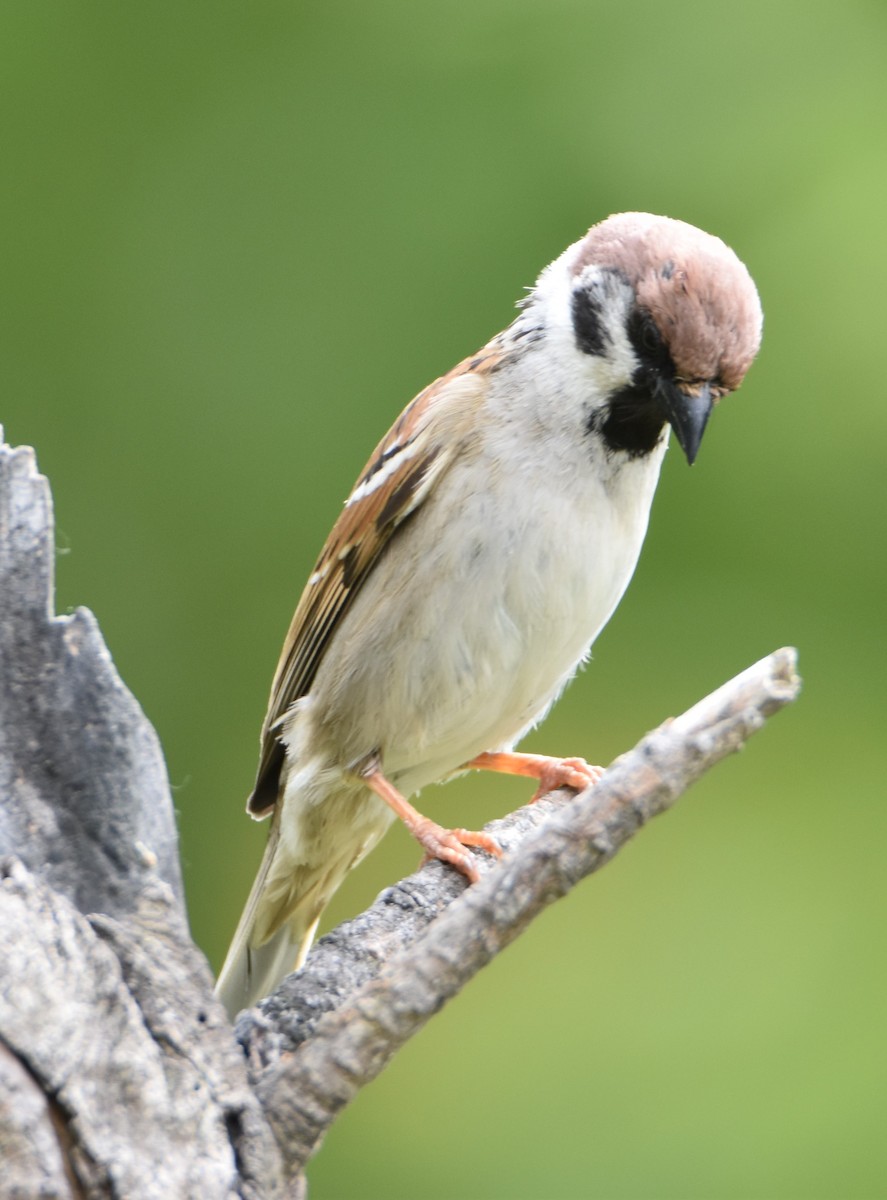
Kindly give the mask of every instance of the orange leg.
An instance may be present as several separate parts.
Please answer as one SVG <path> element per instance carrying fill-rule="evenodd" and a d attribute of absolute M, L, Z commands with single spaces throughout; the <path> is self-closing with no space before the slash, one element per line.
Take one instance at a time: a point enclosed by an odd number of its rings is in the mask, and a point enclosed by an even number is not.
<path fill-rule="evenodd" d="M 552 790 L 566 785 L 580 791 L 598 782 L 604 772 L 603 768 L 589 765 L 583 758 L 560 758 L 542 755 L 511 752 L 484 752 L 465 764 L 466 768 L 494 771 L 533 778 L 539 781 L 539 786 L 531 799 L 532 804 Z"/>
<path fill-rule="evenodd" d="M 455 867 L 473 883 L 479 879 L 474 857 L 465 850 L 465 846 L 476 846 L 497 857 L 502 857 L 502 850 L 493 838 L 483 833 L 460 829 L 448 830 L 420 814 L 390 782 L 382 773 L 377 762 L 372 762 L 359 773 L 368 787 L 392 808 L 426 852 L 426 858 L 436 858 Z"/>

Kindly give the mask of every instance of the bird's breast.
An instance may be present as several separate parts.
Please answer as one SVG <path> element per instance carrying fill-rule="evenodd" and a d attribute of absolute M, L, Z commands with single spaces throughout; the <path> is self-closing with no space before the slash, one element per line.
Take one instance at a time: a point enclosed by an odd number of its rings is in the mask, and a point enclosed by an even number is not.
<path fill-rule="evenodd" d="M 541 717 L 578 666 L 615 607 L 632 574 L 642 542 L 659 463 L 635 464 L 622 481 L 586 462 L 584 476 L 575 476 L 581 457 L 544 462 L 531 454 L 505 471 L 495 455 L 452 467 L 431 498 L 392 541 L 356 600 L 324 660 L 312 695 L 314 715 L 330 728 L 346 762 L 381 747 L 385 769 L 408 793 L 446 774 L 480 752 L 512 741 Z"/>

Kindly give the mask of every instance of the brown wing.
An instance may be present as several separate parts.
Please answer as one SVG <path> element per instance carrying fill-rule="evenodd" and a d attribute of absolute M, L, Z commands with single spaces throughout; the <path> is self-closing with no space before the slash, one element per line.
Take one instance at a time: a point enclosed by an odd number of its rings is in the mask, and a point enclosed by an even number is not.
<path fill-rule="evenodd" d="M 504 353 L 496 339 L 478 355 L 463 362 L 420 393 L 402 413 L 369 460 L 329 536 L 293 616 L 273 682 L 269 708 L 263 725 L 261 754 L 255 787 L 246 807 L 254 816 L 265 815 L 276 803 L 285 750 L 279 739 L 280 725 L 293 704 L 309 691 L 329 640 L 383 550 L 400 525 L 426 499 L 473 428 L 472 418 L 485 392 L 485 376 L 500 363 Z"/>

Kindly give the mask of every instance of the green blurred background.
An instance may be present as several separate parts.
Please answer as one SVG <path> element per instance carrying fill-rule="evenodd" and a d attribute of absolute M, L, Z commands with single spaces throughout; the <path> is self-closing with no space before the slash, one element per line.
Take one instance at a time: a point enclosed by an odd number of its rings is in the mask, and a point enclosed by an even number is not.
<path fill-rule="evenodd" d="M 638 575 L 588 667 L 530 746 L 607 762 L 649 728 L 775 647 L 796 643 L 806 684 L 801 701 L 636 840 L 614 864 L 543 918 L 419 1036 L 340 1120 L 312 1168 L 312 1198 L 838 1198 L 887 1196 L 884 893 L 884 385 L 887 156 L 887 5 L 873 2 L 629 3 L 507 0 L 230 3 L 7 3 L 0 14 L 3 111 L 3 420 L 9 442 L 33 444 L 55 490 L 59 612 L 82 603 L 95 610 L 120 670 L 162 735 L 177 802 L 193 934 L 218 967 L 266 835 L 243 815 L 271 673 L 293 606 L 323 539 L 370 448 L 414 392 L 509 321 L 523 286 L 587 226 L 614 210 L 641 209 L 678 216 L 724 237 L 750 265 L 766 307 L 765 347 L 740 394 L 718 409 L 695 468 L 669 455 Z M 477 825 L 527 798 L 527 784 L 484 777 L 425 792 L 422 806 L 445 823 Z M 329 920 L 353 913 L 418 861 L 416 848 L 398 828 L 341 891 Z"/>

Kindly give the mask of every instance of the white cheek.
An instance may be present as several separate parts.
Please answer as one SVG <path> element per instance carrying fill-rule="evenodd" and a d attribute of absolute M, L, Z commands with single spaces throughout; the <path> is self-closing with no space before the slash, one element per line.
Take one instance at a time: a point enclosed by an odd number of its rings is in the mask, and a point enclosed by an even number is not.
<path fill-rule="evenodd" d="M 603 396 L 628 386 L 638 365 L 627 334 L 625 318 L 633 298 L 628 286 L 612 278 L 599 277 L 601 290 L 605 298 L 602 319 L 607 346 L 605 355 L 589 355 L 578 348 L 573 324 L 572 305 L 575 282 L 571 271 L 573 259 L 582 242 L 577 242 L 544 271 L 537 282 L 534 294 L 544 315 L 550 362 L 557 363 L 558 372 L 568 378 L 577 389 Z"/>
<path fill-rule="evenodd" d="M 588 358 L 588 370 L 601 394 L 608 394 L 622 389 L 630 384 L 637 365 L 637 361 L 622 327 L 612 331 L 611 346 L 606 357 L 595 356 Z"/>

